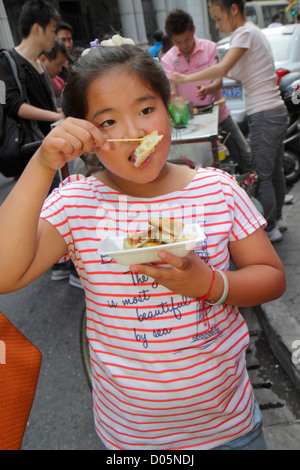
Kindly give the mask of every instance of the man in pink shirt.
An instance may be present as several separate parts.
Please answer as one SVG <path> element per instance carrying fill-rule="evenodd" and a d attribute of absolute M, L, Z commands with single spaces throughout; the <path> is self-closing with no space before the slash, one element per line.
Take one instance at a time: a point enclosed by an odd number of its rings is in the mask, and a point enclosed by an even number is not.
<path fill-rule="evenodd" d="M 161 62 L 167 75 L 171 75 L 174 71 L 184 74 L 191 74 L 203 70 L 219 61 L 216 44 L 210 40 L 200 39 L 195 35 L 195 28 L 192 17 L 187 13 L 181 10 L 173 10 L 167 17 L 165 25 L 166 32 L 171 39 L 173 46 L 161 59 Z M 243 173 L 252 169 L 250 148 L 247 142 L 235 121 L 231 118 L 229 110 L 225 103 L 219 104 L 219 124 L 220 130 L 230 135 L 227 144 L 231 157 L 238 165 L 238 170 Z M 194 106 L 203 106 L 211 104 L 213 100 L 217 101 L 223 98 L 222 89 L 222 78 L 210 82 L 202 83 L 198 85 L 194 83 L 175 85 L 174 93 L 179 96 L 184 95 L 187 101 L 192 101 Z"/>

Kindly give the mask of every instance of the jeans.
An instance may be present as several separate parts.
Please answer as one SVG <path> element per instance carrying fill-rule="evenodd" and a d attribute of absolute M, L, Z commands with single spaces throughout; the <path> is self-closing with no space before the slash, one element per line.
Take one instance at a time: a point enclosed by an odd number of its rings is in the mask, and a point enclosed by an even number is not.
<path fill-rule="evenodd" d="M 252 430 L 247 434 L 228 443 L 215 448 L 212 450 L 268 450 L 268 448 L 264 436 L 262 426 L 262 422 L 261 413 L 257 402 L 255 399 L 254 404 L 254 426 Z"/>
<path fill-rule="evenodd" d="M 238 126 L 231 116 L 228 116 L 225 120 L 218 124 L 221 131 L 225 131 L 228 136 L 229 133 L 229 138 L 227 139 L 226 144 L 232 159 L 238 166 L 237 170 L 241 173 L 245 173 L 253 169 L 251 153 L 250 147 L 246 139 Z"/>
<path fill-rule="evenodd" d="M 288 115 L 285 105 L 283 107 L 251 114 L 248 118 L 249 126 L 250 145 L 254 169 L 259 176 L 259 185 L 257 198 L 262 205 L 264 212 L 264 216 L 268 223 L 267 230 L 270 231 L 275 227 L 276 220 L 282 219 L 282 209 L 286 192 L 285 178 L 282 164 L 284 152 L 284 148 L 283 141 L 285 137 L 288 123 Z"/>

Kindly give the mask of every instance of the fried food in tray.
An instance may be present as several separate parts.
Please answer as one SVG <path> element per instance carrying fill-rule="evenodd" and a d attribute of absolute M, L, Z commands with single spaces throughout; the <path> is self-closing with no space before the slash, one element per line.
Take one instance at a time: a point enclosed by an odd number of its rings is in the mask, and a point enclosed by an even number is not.
<path fill-rule="evenodd" d="M 123 245 L 123 250 L 142 248 L 154 246 L 170 244 L 194 239 L 194 236 L 190 234 L 183 235 L 184 224 L 180 222 L 171 219 L 157 218 L 151 218 L 149 221 L 149 225 L 148 229 L 140 232 L 134 232 L 125 239 Z"/>

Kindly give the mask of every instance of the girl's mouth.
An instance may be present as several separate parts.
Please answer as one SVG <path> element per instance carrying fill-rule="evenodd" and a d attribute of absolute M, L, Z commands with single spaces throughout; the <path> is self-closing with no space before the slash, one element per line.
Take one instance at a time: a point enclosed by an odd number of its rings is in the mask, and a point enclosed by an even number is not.
<path fill-rule="evenodd" d="M 134 164 L 135 164 L 136 158 L 135 154 L 133 153 L 132 153 L 129 158 L 129 161 L 133 163 Z"/>
<path fill-rule="evenodd" d="M 136 148 L 137 150 L 138 145 L 136 145 L 133 150 L 129 158 L 129 161 L 134 164 L 135 164 L 137 158 L 135 154 Z"/>
<path fill-rule="evenodd" d="M 142 168 L 147 165 L 147 164 L 151 158 L 153 154 L 153 151 L 139 167 L 136 167 L 135 163 L 137 158 L 135 154 L 133 153 L 130 155 L 129 160 L 133 166 L 137 169 Z"/>
<path fill-rule="evenodd" d="M 145 136 L 139 146 L 136 147 L 135 151 L 131 154 L 130 159 L 132 163 L 133 161 L 136 168 L 145 167 L 145 163 L 149 162 L 150 156 L 154 154 L 157 146 L 164 136 L 163 135 L 159 135 L 157 130 Z"/>

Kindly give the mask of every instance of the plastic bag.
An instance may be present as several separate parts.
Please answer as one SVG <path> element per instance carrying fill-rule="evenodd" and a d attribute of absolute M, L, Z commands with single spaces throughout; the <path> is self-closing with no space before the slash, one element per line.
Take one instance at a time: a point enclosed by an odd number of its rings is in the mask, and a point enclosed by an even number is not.
<path fill-rule="evenodd" d="M 170 116 L 172 124 L 172 125 L 176 126 L 185 125 L 189 122 L 190 117 L 188 108 L 186 105 L 185 95 L 180 97 L 176 97 L 171 100 L 169 107 Z"/>

